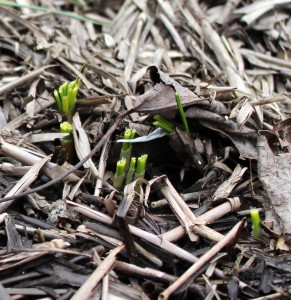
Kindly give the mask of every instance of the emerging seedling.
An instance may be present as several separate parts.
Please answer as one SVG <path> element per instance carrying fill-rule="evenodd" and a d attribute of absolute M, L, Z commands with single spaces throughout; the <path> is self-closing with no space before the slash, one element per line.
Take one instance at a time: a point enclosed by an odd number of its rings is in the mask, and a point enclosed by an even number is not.
<path fill-rule="evenodd" d="M 155 115 L 154 118 L 154 120 L 157 120 L 152 124 L 154 125 L 161 128 L 170 133 L 173 132 L 174 128 L 174 125 L 170 122 L 161 116 L 159 115 Z"/>
<path fill-rule="evenodd" d="M 120 154 L 120 159 L 116 165 L 116 171 L 113 182 L 113 186 L 120 191 L 124 185 L 124 180 L 126 176 L 125 184 L 126 185 L 139 178 L 144 178 L 145 170 L 146 163 L 148 155 L 147 154 L 143 155 L 137 159 L 135 157 L 131 157 L 132 147 L 132 143 L 123 142 Z M 124 139 L 129 141 L 133 139 L 135 135 L 136 131 L 135 129 L 127 129 L 124 133 Z"/>
<path fill-rule="evenodd" d="M 61 146 L 64 150 L 67 155 L 69 161 L 72 161 L 74 156 L 74 149 L 72 133 L 72 127 L 71 123 L 72 116 L 75 106 L 77 94 L 81 82 L 79 78 L 69 83 L 65 83 L 58 88 L 60 89 L 54 90 L 54 94 L 57 104 L 59 111 L 65 114 L 69 122 L 64 122 L 60 124 L 60 131 L 63 133 L 70 133 L 70 135 L 60 140 Z"/>
<path fill-rule="evenodd" d="M 125 176 L 126 178 L 125 185 L 129 184 L 139 178 L 144 178 L 147 159 L 149 155 L 145 154 L 136 159 L 135 156 L 131 158 L 129 166 L 128 173 L 126 170 L 126 160 L 127 159 L 123 158 L 117 162 L 116 167 L 116 171 L 113 182 L 113 186 L 117 189 L 119 190 L 123 189 Z M 127 172 L 127 176 L 126 176 L 126 172 Z"/>
<path fill-rule="evenodd" d="M 176 100 L 178 109 L 180 114 L 181 119 L 185 130 L 188 134 L 190 137 L 190 132 L 188 124 L 184 111 L 183 106 L 182 106 L 180 97 L 178 92 L 176 92 L 175 95 Z"/>
<path fill-rule="evenodd" d="M 136 158 L 134 157 L 132 157 L 130 161 L 129 167 L 126 179 L 126 183 L 125 183 L 126 185 L 132 182 L 133 181 L 133 177 L 136 169 Z"/>
<path fill-rule="evenodd" d="M 58 90 L 54 90 L 54 94 L 58 107 L 59 111 L 63 112 L 70 121 L 74 109 L 77 95 L 79 87 L 80 87 L 80 79 L 77 79 L 69 83 L 64 83 L 64 84 L 60 86 Z"/>
<path fill-rule="evenodd" d="M 71 125 L 69 122 L 62 122 L 60 125 L 60 132 L 63 133 L 69 133 L 69 135 L 64 137 L 60 139 L 61 146 L 64 150 L 67 155 L 68 160 L 70 163 L 73 159 L 74 155 L 74 145 L 72 133 L 73 131 L 72 123 Z"/>
<path fill-rule="evenodd" d="M 71 123 L 65 121 L 60 124 L 60 132 L 63 133 L 68 133 L 70 134 L 61 139 L 63 140 L 72 140 L 72 135 L 73 129 L 72 124 L 69 124 Z"/>
<path fill-rule="evenodd" d="M 145 169 L 148 156 L 149 155 L 145 154 L 141 156 L 140 156 L 137 161 L 137 165 L 136 170 L 134 177 L 134 181 L 140 178 L 144 178 L 145 173 Z M 141 184 L 140 184 L 135 187 L 135 191 L 138 193 L 140 193 L 141 188 Z"/>
<path fill-rule="evenodd" d="M 122 147 L 120 154 L 120 159 L 124 158 L 126 161 L 125 172 L 128 170 L 130 161 L 131 161 L 132 143 L 124 143 L 123 142 Z M 136 130 L 134 129 L 126 129 L 124 133 L 124 139 L 130 140 L 134 138 L 135 136 Z"/>
<path fill-rule="evenodd" d="M 136 170 L 134 177 L 134 181 L 135 180 L 139 178 L 144 178 L 145 173 L 145 169 L 148 156 L 149 155 L 145 154 L 143 155 L 138 158 Z"/>
<path fill-rule="evenodd" d="M 113 186 L 118 190 L 121 190 L 123 187 L 125 176 L 125 172 L 126 160 L 127 159 L 123 158 L 117 162 L 116 167 L 116 171 L 113 182 Z"/>
<path fill-rule="evenodd" d="M 261 234 L 261 230 L 260 219 L 259 211 L 256 209 L 250 209 L 250 212 L 252 224 L 252 229 L 253 229 L 252 233 L 254 237 L 259 238 L 260 238 Z"/>

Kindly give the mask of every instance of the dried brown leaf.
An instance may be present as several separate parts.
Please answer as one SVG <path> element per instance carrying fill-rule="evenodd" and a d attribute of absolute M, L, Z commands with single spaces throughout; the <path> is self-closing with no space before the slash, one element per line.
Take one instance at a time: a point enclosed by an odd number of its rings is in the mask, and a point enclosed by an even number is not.
<path fill-rule="evenodd" d="M 237 165 L 230 177 L 225 181 L 221 184 L 212 197 L 213 201 L 216 201 L 223 198 L 227 198 L 231 193 L 233 189 L 236 185 L 241 180 L 243 175 L 247 169 L 248 168 L 243 168 L 239 165 Z"/>
<path fill-rule="evenodd" d="M 240 153 L 242 157 L 250 158 L 253 159 L 257 158 L 257 152 L 256 145 L 257 135 L 256 130 L 243 126 L 239 132 L 237 128 L 237 124 L 233 121 L 229 119 L 209 111 L 207 111 L 197 107 L 192 107 L 187 110 L 185 114 L 187 118 L 192 118 L 199 122 L 203 126 L 212 130 L 217 131 L 228 137 L 234 144 Z"/>
<path fill-rule="evenodd" d="M 266 137 L 262 135 L 258 139 L 258 174 L 261 182 L 270 199 L 271 206 L 273 211 L 277 215 L 281 229 L 287 240 L 287 243 L 290 243 L 291 227 L 291 205 L 290 201 L 291 197 L 291 153 L 282 153 L 278 155 L 275 155 L 269 145 Z"/>
<path fill-rule="evenodd" d="M 254 109 L 246 99 L 242 105 L 242 106 L 239 111 L 237 117 L 237 124 L 238 130 L 240 130 L 248 120 L 251 116 L 254 111 Z"/>
<path fill-rule="evenodd" d="M 175 110 L 177 106 L 175 96 L 175 92 L 178 92 L 180 96 L 182 105 L 185 106 L 193 104 L 202 103 L 209 103 L 201 94 L 194 93 L 187 88 L 183 87 L 176 81 L 157 68 L 156 66 L 150 66 L 148 69 L 152 82 L 153 81 L 154 85 L 151 89 L 142 95 L 137 97 L 135 106 L 134 110 L 138 112 L 143 112 L 159 114 L 163 112 L 167 112 Z"/>

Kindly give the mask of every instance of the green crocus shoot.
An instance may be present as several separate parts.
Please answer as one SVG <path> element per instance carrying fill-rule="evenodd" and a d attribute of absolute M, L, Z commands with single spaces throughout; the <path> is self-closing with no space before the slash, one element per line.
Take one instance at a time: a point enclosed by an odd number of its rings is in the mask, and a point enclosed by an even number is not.
<path fill-rule="evenodd" d="M 149 155 L 145 154 L 141 156 L 140 156 L 137 161 L 137 165 L 136 170 L 134 177 L 134 181 L 135 180 L 139 178 L 144 178 L 145 173 L 145 169 L 148 156 Z"/>
<path fill-rule="evenodd" d="M 178 109 L 180 114 L 180 118 L 181 117 L 184 128 L 188 135 L 190 136 L 190 132 L 188 124 L 184 111 L 183 106 L 182 106 L 180 97 L 178 92 L 176 92 L 175 95 L 176 100 Z"/>
<path fill-rule="evenodd" d="M 132 157 L 130 161 L 129 167 L 126 179 L 126 185 L 132 182 L 133 181 L 133 177 L 135 172 L 136 162 L 136 158 L 134 157 Z"/>
<path fill-rule="evenodd" d="M 259 211 L 257 209 L 253 208 L 254 209 L 250 209 L 250 212 L 252 224 L 252 229 L 253 229 L 252 233 L 254 237 L 259 238 L 260 238 L 261 234 L 261 230 L 260 219 Z"/>
<path fill-rule="evenodd" d="M 67 156 L 69 162 L 72 162 L 74 157 L 75 152 L 74 151 L 74 145 L 72 133 L 73 131 L 72 123 L 71 125 L 69 122 L 62 122 L 60 125 L 60 132 L 63 133 L 69 133 L 69 135 L 64 137 L 60 139 L 61 146 L 64 150 Z"/>
<path fill-rule="evenodd" d="M 116 167 L 116 171 L 113 182 L 113 186 L 118 190 L 121 190 L 123 187 L 125 176 L 125 172 L 126 160 L 127 159 L 123 158 L 117 162 Z"/>
<path fill-rule="evenodd" d="M 129 140 L 134 138 L 135 136 L 136 130 L 134 129 L 126 129 L 124 133 L 124 139 L 125 139 Z M 127 151 L 128 149 L 132 147 L 132 144 L 130 143 L 123 143 L 122 145 L 122 149 L 123 151 Z"/>
<path fill-rule="evenodd" d="M 60 124 L 60 132 L 63 133 L 69 133 L 70 135 L 64 137 L 63 140 L 68 140 L 72 139 L 72 136 L 73 128 L 71 123 L 65 121 Z"/>
<path fill-rule="evenodd" d="M 125 172 L 126 171 L 127 171 L 129 167 L 129 165 L 131 158 L 132 147 L 132 143 L 123 143 L 122 146 L 120 154 L 120 159 L 125 158 L 126 160 Z M 134 138 L 135 136 L 136 130 L 134 129 L 126 129 L 124 133 L 124 139 L 130 140 Z"/>
<path fill-rule="evenodd" d="M 81 82 L 79 78 L 69 83 L 64 83 L 64 84 L 60 86 L 58 90 L 54 90 L 54 94 L 57 104 L 59 111 L 63 112 L 67 117 L 69 120 L 74 110 L 77 95 L 79 87 Z"/>
<path fill-rule="evenodd" d="M 157 120 L 152 124 L 154 125 L 161 128 L 170 133 L 173 132 L 174 128 L 174 125 L 170 122 L 161 116 L 159 115 L 155 115 L 154 118 L 154 120 Z"/>

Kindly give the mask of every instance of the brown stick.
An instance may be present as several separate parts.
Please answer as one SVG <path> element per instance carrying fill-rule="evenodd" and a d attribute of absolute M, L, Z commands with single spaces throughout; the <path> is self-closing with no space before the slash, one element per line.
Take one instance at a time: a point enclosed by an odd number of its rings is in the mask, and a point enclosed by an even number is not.
<path fill-rule="evenodd" d="M 6 156 L 10 157 L 27 166 L 32 166 L 41 161 L 42 157 L 30 152 L 25 150 L 24 148 L 8 143 L 1 138 L 0 139 L 0 153 Z M 41 171 L 47 176 L 52 179 L 53 179 L 57 178 L 60 174 L 64 173 L 67 169 L 62 166 L 58 165 L 55 163 L 50 162 L 46 162 L 42 168 Z M 69 181 L 73 181 L 75 182 L 80 179 L 79 177 L 74 175 L 75 174 L 70 174 L 68 178 L 65 178 Z"/>
<path fill-rule="evenodd" d="M 198 259 L 197 257 L 187 251 L 172 243 L 155 235 L 138 228 L 132 225 L 128 225 L 132 233 L 133 234 L 163 249 L 185 261 L 187 261 L 191 263 L 195 263 Z M 79 212 L 84 215 L 85 215 L 102 223 L 109 225 L 113 225 L 113 219 L 110 217 L 102 213 L 71 201 L 65 201 L 70 207 L 72 209 Z M 224 272 L 215 267 L 215 274 L 221 278 L 225 278 Z M 239 283 L 241 288 L 248 286 L 244 282 L 240 281 Z"/>
<path fill-rule="evenodd" d="M 224 247 L 234 239 L 244 224 L 245 220 L 241 220 L 243 221 L 238 222 L 236 226 L 226 234 L 224 238 L 215 245 L 192 265 L 182 276 L 165 290 L 160 294 L 158 299 L 160 300 L 164 300 L 168 299 L 173 292 L 174 292 L 182 285 L 196 272 L 214 256 Z"/>
<path fill-rule="evenodd" d="M 0 88 L 0 95 L 13 89 L 41 75 L 45 70 L 47 68 L 53 67 L 55 65 L 48 65 L 35 70 L 21 77 L 16 80 L 5 85 Z M 4 9 L 3 7 L 0 9 Z"/>
<path fill-rule="evenodd" d="M 158 270 L 146 267 L 147 268 L 140 267 L 135 265 L 120 261 L 116 261 L 114 268 L 115 271 L 118 271 L 130 276 L 144 279 L 144 278 L 164 283 L 171 283 L 175 282 L 178 278 L 178 277 L 162 272 Z M 191 290 L 197 293 L 201 296 L 203 297 L 206 295 L 203 295 L 204 291 L 204 287 L 197 284 L 192 284 L 189 286 L 190 290 Z"/>
<path fill-rule="evenodd" d="M 165 182 L 165 186 L 163 186 L 161 190 L 165 197 L 169 203 L 172 209 L 185 229 L 191 241 L 197 241 L 197 234 L 206 237 L 211 240 L 217 242 L 221 240 L 224 236 L 218 232 L 210 228 L 205 225 L 201 224 L 201 218 L 197 219 L 197 218 L 192 212 L 189 207 L 175 189 L 169 180 L 166 177 Z"/>
<path fill-rule="evenodd" d="M 124 245 L 121 245 L 111 251 L 110 252 L 109 254 L 95 270 L 89 277 L 86 281 L 79 289 L 71 299 L 72 300 L 77 300 L 81 299 L 84 300 L 89 299 L 90 295 L 92 294 L 92 290 L 96 287 L 99 282 L 110 270 L 115 262 L 116 258 L 116 256 L 124 247 Z"/>
<path fill-rule="evenodd" d="M 240 206 L 240 199 L 237 197 L 232 198 L 228 199 L 228 201 L 214 208 L 199 216 L 195 221 L 196 224 L 199 224 L 201 221 L 201 224 L 210 224 L 224 215 L 230 212 L 236 211 Z M 167 240 L 171 242 L 173 242 L 181 238 L 185 235 L 185 229 L 180 225 L 164 233 L 159 235 L 162 238 Z M 194 225 L 195 228 L 198 225 Z"/>
<path fill-rule="evenodd" d="M 185 229 L 191 241 L 193 241 L 197 242 L 200 238 L 192 232 L 190 230 L 190 226 L 192 225 L 196 218 L 188 206 L 178 193 L 176 191 L 168 179 L 166 179 L 165 182 L 166 185 L 162 187 L 161 191 L 169 203 L 170 206 L 173 211 L 179 220 L 181 224 Z"/>
<path fill-rule="evenodd" d="M 5 300 L 12 300 L 12 299 L 7 291 L 0 282 L 0 299 Z"/>
<path fill-rule="evenodd" d="M 38 175 L 40 170 L 43 166 L 49 159 L 49 157 L 46 157 L 35 163 L 25 175 L 19 180 L 17 184 L 15 184 L 13 188 L 8 192 L 8 195 L 14 195 L 19 193 L 28 187 L 29 187 L 31 183 L 35 180 Z M 0 203 L 0 213 L 4 212 L 13 202 L 13 200 L 11 200 L 4 203 Z"/>
<path fill-rule="evenodd" d="M 146 22 L 146 16 L 142 11 L 139 16 L 137 20 L 137 24 L 136 27 L 135 32 L 131 41 L 130 45 L 131 45 L 128 57 L 126 63 L 124 71 L 124 76 L 126 81 L 128 81 L 130 78 L 136 57 L 137 54 L 138 44 L 144 23 Z"/>

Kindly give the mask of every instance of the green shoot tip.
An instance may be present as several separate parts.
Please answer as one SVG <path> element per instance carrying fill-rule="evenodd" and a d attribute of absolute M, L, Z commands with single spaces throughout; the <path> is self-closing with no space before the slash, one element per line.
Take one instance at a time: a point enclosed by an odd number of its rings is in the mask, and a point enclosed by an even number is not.
<path fill-rule="evenodd" d="M 117 177 L 124 176 L 125 172 L 126 160 L 127 159 L 123 158 L 117 162 L 116 167 L 116 171 L 115 176 Z"/>
<path fill-rule="evenodd" d="M 182 105 L 180 96 L 178 92 L 176 92 L 175 95 L 176 100 L 177 104 L 178 111 L 179 111 L 182 122 L 185 130 L 189 136 L 191 135 L 190 132 L 188 124 L 183 107 Z"/>
<path fill-rule="evenodd" d="M 137 161 L 136 174 L 143 174 L 145 171 L 146 164 L 148 156 L 148 154 L 143 154 L 145 155 L 140 156 Z"/>
<path fill-rule="evenodd" d="M 260 239 L 261 233 L 260 217 L 258 209 L 252 208 L 254 209 L 250 209 L 250 213 L 251 217 L 253 231 L 252 232 L 253 236 Z"/>
<path fill-rule="evenodd" d="M 125 139 L 129 140 L 134 139 L 136 132 L 136 130 L 134 129 L 126 129 L 124 133 L 124 139 Z M 122 151 L 124 151 L 124 152 L 129 150 L 130 148 L 131 150 L 132 144 L 133 143 L 123 143 L 122 146 Z"/>

